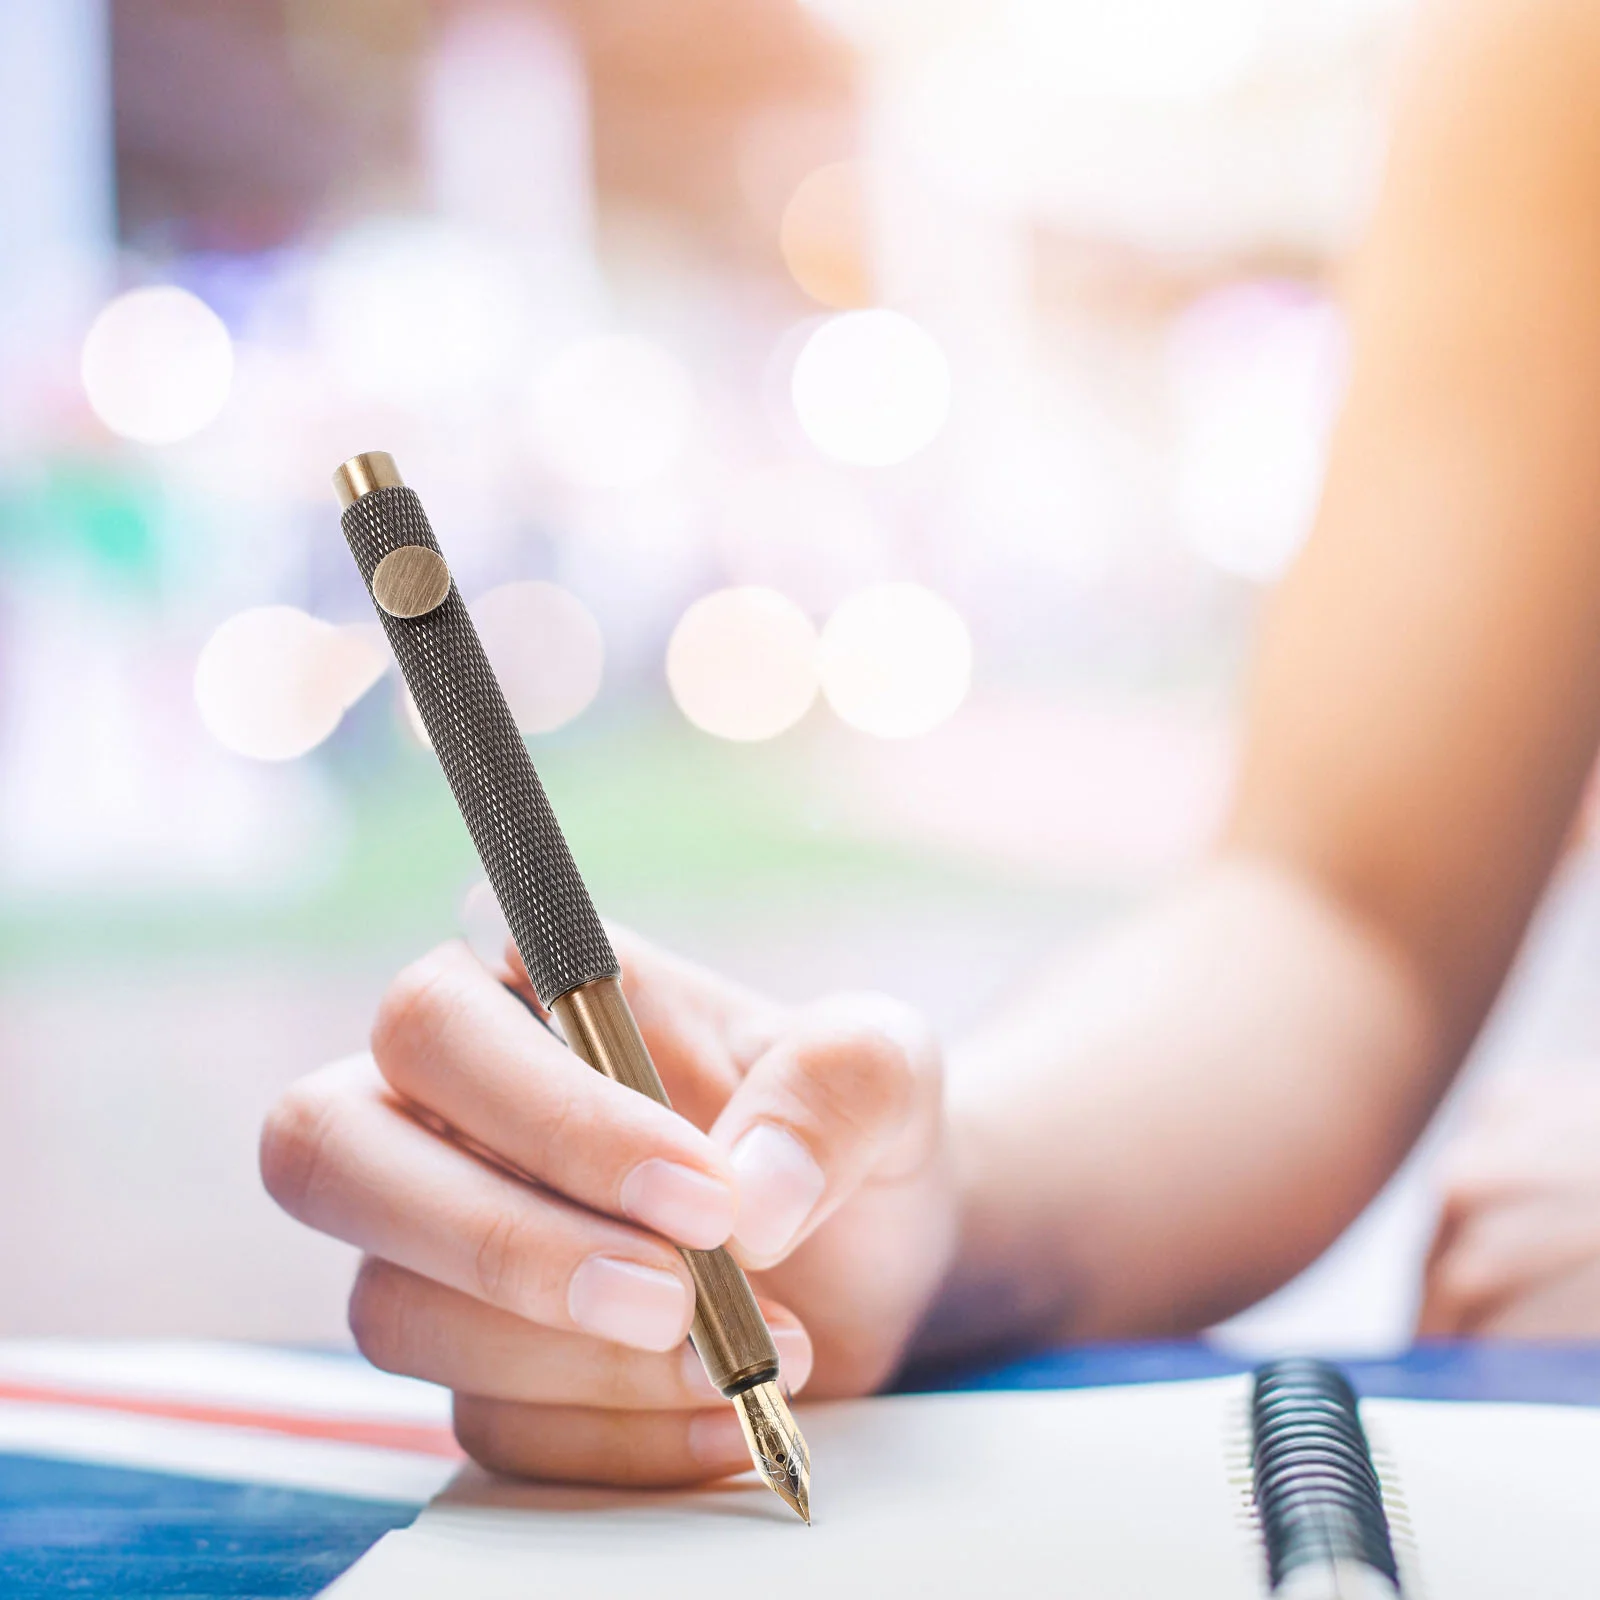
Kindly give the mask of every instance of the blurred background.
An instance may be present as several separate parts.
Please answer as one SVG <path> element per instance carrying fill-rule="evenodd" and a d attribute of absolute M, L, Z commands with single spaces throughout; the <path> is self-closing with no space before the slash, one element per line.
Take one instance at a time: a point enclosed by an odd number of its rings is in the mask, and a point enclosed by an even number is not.
<path fill-rule="evenodd" d="M 1407 4 L 1386 0 L 566 0 L 5 0 L 0 9 L 0 1321 L 0 1331 L 342 1340 L 349 1255 L 276 1216 L 254 1177 L 259 1116 L 292 1077 L 362 1047 L 377 998 L 396 965 L 485 916 L 470 845 L 406 704 L 338 529 L 329 473 L 352 452 L 387 448 L 426 502 L 602 911 L 784 996 L 880 985 L 922 1005 L 956 1035 L 1051 943 L 1080 938 L 1196 858 L 1226 801 L 1238 683 L 1263 595 L 1307 530 L 1342 368 L 1339 272 L 1373 191 Z M 1375 1348 L 1404 1339 L 1428 1217 L 1427 1147 L 1370 1215 L 1304 1280 L 1220 1334 L 1241 1343 Z M 1478 1065 L 1600 1044 L 1579 976 L 1600 945 L 1591 874 L 1580 857 L 1554 900 Z"/>

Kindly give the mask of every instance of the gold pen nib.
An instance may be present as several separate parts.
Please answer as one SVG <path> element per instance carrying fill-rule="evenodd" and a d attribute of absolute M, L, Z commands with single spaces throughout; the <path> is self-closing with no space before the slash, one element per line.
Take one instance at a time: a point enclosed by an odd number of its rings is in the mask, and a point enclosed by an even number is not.
<path fill-rule="evenodd" d="M 807 1446 L 776 1382 L 763 1382 L 732 1397 L 754 1464 L 764 1481 L 809 1525 L 810 1458 Z"/>

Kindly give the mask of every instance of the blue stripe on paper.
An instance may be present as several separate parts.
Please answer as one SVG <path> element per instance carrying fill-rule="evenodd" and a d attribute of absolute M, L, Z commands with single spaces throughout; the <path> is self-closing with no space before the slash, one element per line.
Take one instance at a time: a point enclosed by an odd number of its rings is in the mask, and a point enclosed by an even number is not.
<path fill-rule="evenodd" d="M 1600 1406 L 1600 1344 L 1522 1344 L 1493 1342 L 1425 1343 L 1390 1358 L 1340 1360 L 1359 1393 L 1368 1397 L 1514 1402 Z M 912 1375 L 902 1387 L 907 1391 L 1058 1389 L 1187 1380 L 1246 1373 L 1252 1362 L 1204 1344 L 1174 1342 L 1068 1348 L 1029 1356 L 997 1368 L 977 1372 Z"/>
<path fill-rule="evenodd" d="M 297 1600 L 318 1594 L 384 1534 L 413 1520 L 417 1505 L 350 1499 L 272 1487 L 195 1479 L 163 1473 L 0 1454 L 0 1595 L 9 1600 L 70 1596 L 90 1600 L 142 1600 L 175 1596 L 198 1600 Z"/>

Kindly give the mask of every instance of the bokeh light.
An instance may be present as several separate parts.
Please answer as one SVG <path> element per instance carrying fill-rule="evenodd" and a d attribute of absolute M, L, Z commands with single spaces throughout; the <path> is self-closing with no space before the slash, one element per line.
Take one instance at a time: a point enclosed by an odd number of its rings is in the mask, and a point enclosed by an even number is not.
<path fill-rule="evenodd" d="M 214 420 L 227 402 L 233 380 L 234 358 L 232 342 L 222 321 L 201 299 L 185 290 L 171 285 L 137 289 L 117 297 L 104 307 L 89 329 L 82 349 L 81 376 L 90 405 L 103 423 L 121 437 L 148 444 L 172 444 L 196 434 Z"/>
<path fill-rule="evenodd" d="M 971 636 L 962 617 L 947 600 L 917 583 L 895 582 L 870 586 L 848 597 L 830 616 L 820 636 L 820 671 L 823 694 L 840 718 L 857 729 L 886 738 L 908 738 L 927 732 L 946 720 L 961 706 L 970 686 L 972 662 Z"/>
<path fill-rule="evenodd" d="M 889 466 L 909 459 L 933 441 L 945 423 L 951 404 L 951 380 L 947 360 L 935 340 L 912 319 L 890 310 L 860 310 L 829 318 L 810 335 L 795 362 L 790 389 L 796 414 L 807 437 L 828 456 L 856 465 Z"/>
<path fill-rule="evenodd" d="M 534 447 L 551 472 L 577 486 L 598 489 L 629 488 L 658 478 L 681 458 L 692 432 L 695 410 L 693 384 L 681 364 L 668 352 L 643 339 L 622 335 L 604 335 L 575 342 L 553 358 L 535 379 L 530 418 Z"/>
<path fill-rule="evenodd" d="M 862 47 L 886 53 L 908 53 L 926 48 L 941 39 L 961 33 L 972 19 L 972 0 L 802 0 L 806 8 L 820 20 Z"/>
<path fill-rule="evenodd" d="M 1255 582 L 1271 582 L 1285 570 L 1309 531 L 1316 510 L 1327 443 L 1343 380 L 1344 340 L 1340 315 L 1325 298 L 1299 285 L 1267 281 L 1229 286 L 1200 298 L 1178 319 L 1168 347 L 1169 371 L 1178 426 L 1174 510 L 1180 534 L 1191 547 L 1220 569 Z"/>
<path fill-rule="evenodd" d="M 314 337 L 351 394 L 421 408 L 473 394 L 493 380 L 514 372 L 524 356 L 528 321 L 525 291 L 515 268 L 503 254 L 467 230 L 434 220 L 392 218 L 363 224 L 342 236 L 315 266 L 310 305 Z"/>
<path fill-rule="evenodd" d="M 1012 48 L 1058 96 L 1077 99 L 1184 100 L 1220 95 L 1240 83 L 1257 59 L 1263 40 L 1268 0 L 1115 0 L 1009 0 L 1008 19 Z"/>
<path fill-rule="evenodd" d="M 860 161 L 841 161 L 815 169 L 796 188 L 785 209 L 780 226 L 780 248 L 793 279 L 807 294 L 824 305 L 841 309 L 865 307 L 871 302 L 866 184 L 868 170 Z"/>
<path fill-rule="evenodd" d="M 754 741 L 773 737 L 796 723 L 811 706 L 818 688 L 818 639 L 812 621 L 795 603 L 773 589 L 745 585 L 713 592 L 690 605 L 671 636 L 667 654 L 667 675 L 673 696 L 685 716 L 700 729 L 729 740 Z"/>
<path fill-rule="evenodd" d="M 336 627 L 337 639 L 324 643 L 322 672 L 333 691 L 338 694 L 347 709 L 365 695 L 393 663 L 392 652 L 381 625 L 374 621 L 349 624 Z"/>
<path fill-rule="evenodd" d="M 342 629 L 293 607 L 276 605 L 247 609 L 222 622 L 202 648 L 194 672 L 194 695 L 203 723 L 219 742 L 236 753 L 266 761 L 286 761 L 307 753 L 334 732 L 347 708 L 371 686 L 387 665 L 387 656 L 366 628 Z"/>
<path fill-rule="evenodd" d="M 470 612 L 519 730 L 526 734 L 546 733 L 569 723 L 586 709 L 598 693 L 603 674 L 604 646 L 598 622 L 578 598 L 557 584 L 541 581 L 521 581 L 494 588 L 471 605 Z"/>

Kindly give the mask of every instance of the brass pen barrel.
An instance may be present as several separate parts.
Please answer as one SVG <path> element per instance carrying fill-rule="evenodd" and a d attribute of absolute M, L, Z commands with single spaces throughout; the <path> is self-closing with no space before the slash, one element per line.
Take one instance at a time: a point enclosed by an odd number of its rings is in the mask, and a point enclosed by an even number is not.
<path fill-rule="evenodd" d="M 335 473 L 342 529 L 541 1003 L 558 1019 L 571 1049 L 603 1074 L 666 1105 L 668 1099 L 621 990 L 619 966 L 417 495 L 405 486 L 390 455 L 376 451 L 347 461 Z M 744 1274 L 727 1250 L 681 1251 L 697 1290 L 691 1338 L 711 1380 L 735 1404 L 756 1468 L 785 1502 L 809 1521 L 809 1456 L 777 1384 L 778 1354 Z"/>
<path fill-rule="evenodd" d="M 691 1338 L 710 1378 L 720 1392 L 730 1397 L 756 1384 L 773 1381 L 778 1375 L 778 1354 L 745 1275 L 726 1250 L 699 1251 L 685 1249 L 681 1252 L 696 1286 L 696 1307 Z M 603 978 L 559 996 L 551 1006 L 569 1045 L 582 1058 L 606 1076 L 665 1105 L 670 1103 L 617 980 Z"/>

